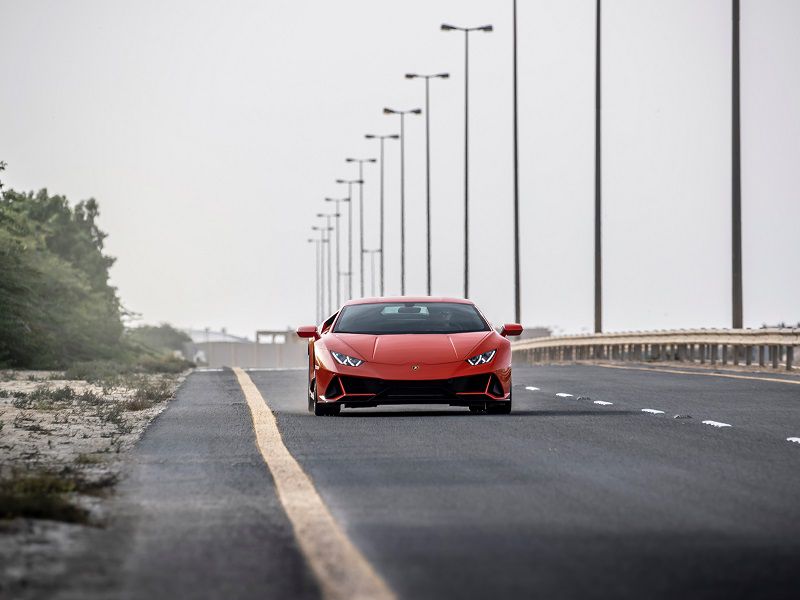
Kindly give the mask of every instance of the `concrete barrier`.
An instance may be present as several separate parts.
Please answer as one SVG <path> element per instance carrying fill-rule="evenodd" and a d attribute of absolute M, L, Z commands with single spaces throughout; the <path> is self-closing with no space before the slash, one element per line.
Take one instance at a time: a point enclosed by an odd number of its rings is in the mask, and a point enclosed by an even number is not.
<path fill-rule="evenodd" d="M 789 371 L 793 370 L 795 350 L 800 344 L 800 328 L 785 329 L 767 328 L 734 330 L 713 329 L 610 333 L 583 335 L 545 337 L 512 342 L 512 350 L 515 362 L 521 364 L 570 361 L 597 360 L 649 362 L 658 361 L 673 361 L 717 365 L 740 364 L 765 366 L 770 365 L 774 370 L 782 367 Z"/>

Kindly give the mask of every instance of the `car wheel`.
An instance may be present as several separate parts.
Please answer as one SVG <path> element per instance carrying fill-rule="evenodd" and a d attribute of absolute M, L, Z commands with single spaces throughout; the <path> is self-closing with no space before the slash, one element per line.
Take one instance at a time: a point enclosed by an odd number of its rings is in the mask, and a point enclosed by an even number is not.
<path fill-rule="evenodd" d="M 335 416 L 339 414 L 342 406 L 338 404 L 330 404 L 322 403 L 317 400 L 316 379 L 313 379 L 309 387 L 308 410 L 316 416 Z"/>
<path fill-rule="evenodd" d="M 314 413 L 315 409 L 316 383 L 316 379 L 312 379 L 309 384 L 308 389 L 307 397 L 308 407 L 308 412 Z"/>
<path fill-rule="evenodd" d="M 511 401 L 506 401 L 504 402 L 498 402 L 491 404 L 487 407 L 487 412 L 490 414 L 502 414 L 506 415 L 511 413 L 512 403 Z"/>
<path fill-rule="evenodd" d="M 341 405 L 337 404 L 327 404 L 318 402 L 314 402 L 314 414 L 317 416 L 335 416 L 340 415 Z"/>

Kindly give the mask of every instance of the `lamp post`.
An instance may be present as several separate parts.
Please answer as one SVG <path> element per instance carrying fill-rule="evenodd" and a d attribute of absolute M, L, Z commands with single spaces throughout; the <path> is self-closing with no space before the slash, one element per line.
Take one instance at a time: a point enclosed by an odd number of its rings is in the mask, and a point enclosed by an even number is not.
<path fill-rule="evenodd" d="M 380 237 L 379 245 L 380 255 L 380 295 L 384 297 L 385 293 L 384 260 L 384 167 L 385 163 L 384 158 L 384 143 L 386 139 L 399 139 L 400 135 L 394 134 L 383 135 L 368 134 L 364 135 L 366 139 L 378 139 L 380 142 Z"/>
<path fill-rule="evenodd" d="M 406 114 L 421 114 L 422 110 L 418 108 L 407 110 L 397 110 L 389 108 L 384 108 L 384 114 L 394 114 L 400 116 L 401 130 L 400 136 L 401 152 L 401 295 L 405 295 L 405 161 L 404 157 L 405 139 L 405 130 L 404 126 Z"/>
<path fill-rule="evenodd" d="M 340 214 L 338 213 L 318 213 L 317 218 L 325 218 L 327 221 L 327 231 L 329 232 L 327 236 L 328 243 L 331 243 L 331 236 L 330 231 L 333 231 L 333 227 L 331 224 L 331 219 L 335 219 L 337 231 L 338 231 Z M 331 255 L 332 253 L 329 245 L 328 254 L 328 270 L 329 300 L 329 311 L 333 313 L 334 306 L 332 300 L 332 289 L 331 270 Z"/>
<path fill-rule="evenodd" d="M 351 180 L 337 179 L 335 183 L 342 184 L 347 184 L 348 188 L 348 269 L 347 273 L 348 281 L 348 299 L 352 299 L 352 277 L 353 273 L 352 262 L 352 185 L 362 183 L 362 180 Z"/>
<path fill-rule="evenodd" d="M 370 255 L 371 261 L 371 296 L 375 298 L 376 292 L 376 288 L 375 265 L 375 255 L 381 253 L 381 249 L 372 249 L 370 250 L 365 250 L 364 252 Z"/>
<path fill-rule="evenodd" d="M 432 288 L 431 279 L 431 200 L 430 177 L 430 80 L 435 78 L 444 79 L 449 78 L 449 73 L 444 73 L 424 75 L 409 73 L 404 76 L 408 79 L 413 79 L 422 78 L 425 82 L 425 100 L 426 144 L 426 220 L 427 242 L 427 295 L 430 296 Z"/>
<path fill-rule="evenodd" d="M 447 24 L 441 24 L 441 30 L 446 31 L 460 31 L 465 33 L 465 132 L 464 161 L 465 165 L 464 174 L 464 193 L 465 215 L 464 252 L 465 256 L 464 271 L 464 294 L 465 298 L 469 298 L 469 33 L 476 31 L 489 32 L 493 31 L 493 25 L 486 25 L 477 27 L 467 28 L 459 27 Z"/>
<path fill-rule="evenodd" d="M 321 304 L 320 300 L 321 292 L 321 284 L 320 280 L 321 266 L 321 239 L 310 238 L 306 241 L 315 245 L 315 318 L 317 323 L 321 322 Z"/>
<path fill-rule="evenodd" d="M 602 333 L 602 193 L 601 148 L 601 0 L 596 0 L 596 24 L 595 78 L 596 82 L 595 89 L 595 232 L 595 251 L 594 264 L 595 278 L 594 301 L 594 325 L 595 333 Z"/>
<path fill-rule="evenodd" d="M 360 270 L 360 296 L 364 297 L 365 292 L 364 279 L 364 219 L 363 194 L 364 184 L 363 167 L 364 163 L 373 163 L 378 162 L 373 158 L 360 159 L 354 158 L 346 158 L 346 163 L 357 163 L 359 167 L 359 234 L 360 242 L 359 246 Z"/>
<path fill-rule="evenodd" d="M 340 278 L 341 274 L 340 265 L 340 238 L 339 229 L 337 226 L 336 233 L 336 298 L 337 306 L 341 304 L 340 285 Z M 335 202 L 335 212 L 337 215 L 341 214 L 340 207 L 340 202 L 350 202 L 350 198 L 339 199 L 325 198 L 326 202 Z"/>
<path fill-rule="evenodd" d="M 328 244 L 327 261 L 327 307 L 323 307 L 323 314 L 330 311 L 332 303 L 332 290 L 331 267 L 330 234 L 332 227 L 327 227 L 313 226 L 312 229 L 320 232 L 321 244 Z M 324 293 L 321 304 L 324 304 Z M 324 275 L 320 278 L 324 280 Z"/>
<path fill-rule="evenodd" d="M 514 214 L 514 276 L 515 298 L 515 323 L 521 323 L 521 290 L 519 212 L 519 137 L 518 114 L 518 50 L 517 27 L 517 0 L 513 0 L 513 158 L 514 180 L 514 200 L 513 204 Z"/>
<path fill-rule="evenodd" d="M 742 258 L 741 207 L 741 166 L 740 93 L 740 0 L 732 0 L 732 155 L 732 328 L 737 329 L 743 328 L 743 303 Z"/>

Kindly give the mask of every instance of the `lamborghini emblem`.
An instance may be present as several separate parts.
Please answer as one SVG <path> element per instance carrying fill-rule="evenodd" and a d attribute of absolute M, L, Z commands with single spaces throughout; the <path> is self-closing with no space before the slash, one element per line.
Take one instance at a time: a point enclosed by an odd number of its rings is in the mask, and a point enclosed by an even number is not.
<path fill-rule="evenodd" d="M 411 371 L 418 371 L 420 367 L 418 366 L 420 365 L 412 365 L 411 369 L 413 370 Z"/>

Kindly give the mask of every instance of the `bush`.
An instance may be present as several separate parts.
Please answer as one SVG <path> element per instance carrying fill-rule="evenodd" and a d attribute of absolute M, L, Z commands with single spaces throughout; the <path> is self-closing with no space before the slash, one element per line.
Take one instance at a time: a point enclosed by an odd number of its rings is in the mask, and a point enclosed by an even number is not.
<path fill-rule="evenodd" d="M 88 519 L 88 512 L 70 503 L 65 495 L 80 490 L 76 480 L 71 477 L 48 472 L 15 474 L 8 478 L 0 481 L 0 519 L 10 519 L 20 517 L 53 520 L 74 523 L 85 523 Z"/>
<path fill-rule="evenodd" d="M 50 196 L 43 190 L 35 195 L 8 191 L 0 197 L 0 362 L 19 368 L 59 368 L 77 360 L 117 358 L 123 350 L 121 343 L 123 330 L 120 305 L 115 288 L 109 285 L 109 269 L 115 260 L 103 254 L 104 233 L 97 227 L 98 205 L 94 199 L 71 206 L 63 196 Z"/>

